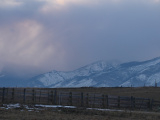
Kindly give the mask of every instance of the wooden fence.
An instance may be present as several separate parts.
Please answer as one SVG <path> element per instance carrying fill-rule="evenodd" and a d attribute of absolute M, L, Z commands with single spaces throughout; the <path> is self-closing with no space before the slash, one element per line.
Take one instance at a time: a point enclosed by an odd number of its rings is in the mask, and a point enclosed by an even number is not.
<path fill-rule="evenodd" d="M 160 105 L 160 101 L 154 101 L 153 99 L 143 98 L 136 98 L 132 96 L 130 97 L 114 96 L 101 94 L 99 93 L 93 93 L 75 92 L 71 92 L 59 91 L 55 89 L 33 88 L 0 88 L 0 103 L 4 104 L 11 103 L 33 104 L 43 104 L 60 105 L 75 106 L 79 107 L 92 108 L 116 108 L 135 109 L 140 109 L 138 110 L 145 109 L 157 109 Z"/>

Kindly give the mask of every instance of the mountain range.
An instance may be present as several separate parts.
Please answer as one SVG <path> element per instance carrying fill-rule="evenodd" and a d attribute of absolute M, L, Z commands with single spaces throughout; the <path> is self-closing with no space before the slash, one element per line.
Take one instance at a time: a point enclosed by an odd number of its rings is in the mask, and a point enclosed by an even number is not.
<path fill-rule="evenodd" d="M 42 74 L 23 81 L 23 82 L 18 79 L 16 80 L 14 77 L 14 85 L 19 83 L 19 86 L 28 87 L 47 87 L 51 88 L 64 87 L 128 87 L 133 86 L 131 87 L 152 86 L 160 86 L 160 57 L 158 57 L 153 59 L 145 61 L 139 62 L 133 62 L 121 63 L 121 64 L 113 62 L 109 63 L 105 61 L 98 61 L 75 70 L 71 71 L 63 72 L 65 71 L 58 71 L 54 70 L 47 73 Z M 10 84 L 11 80 L 13 84 L 13 82 L 9 76 L 8 79 L 5 75 L 1 74 L 0 75 L 1 87 L 6 85 L 11 86 Z"/>
<path fill-rule="evenodd" d="M 120 64 L 116 63 L 110 63 L 103 61 L 99 61 L 88 65 L 73 71 L 66 72 L 58 71 L 53 71 L 43 74 L 34 77 L 28 81 L 28 86 L 37 87 L 52 87 L 50 88 L 57 87 L 119 87 L 117 86 L 127 87 L 134 86 L 132 87 L 147 86 L 155 86 L 155 84 L 160 85 L 160 57 L 151 60 L 140 62 L 129 62 Z"/>

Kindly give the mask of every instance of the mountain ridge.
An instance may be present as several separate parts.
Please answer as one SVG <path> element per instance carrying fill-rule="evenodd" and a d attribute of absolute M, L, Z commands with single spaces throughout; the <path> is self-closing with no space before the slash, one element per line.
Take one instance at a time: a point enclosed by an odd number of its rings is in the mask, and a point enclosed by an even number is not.
<path fill-rule="evenodd" d="M 153 59 L 145 61 L 139 62 L 133 61 L 135 62 L 129 62 L 120 64 L 116 63 L 110 63 L 103 61 L 98 61 L 80 68 L 75 70 L 66 72 L 60 71 L 54 71 L 56 70 L 40 75 L 42 76 L 37 76 L 31 79 L 28 85 L 28 86 L 37 87 L 111 87 L 122 86 L 126 87 L 133 86 L 137 87 L 138 86 L 145 86 L 143 85 L 153 86 L 155 82 L 156 81 L 152 79 L 155 79 L 159 86 L 160 82 L 160 78 L 159 80 L 160 72 L 160 57 L 158 57 Z"/>
<path fill-rule="evenodd" d="M 17 76 L 13 74 L 8 74 L 8 72 L 2 71 L 0 74 L 0 87 L 45 87 L 49 88 L 66 87 L 122 87 L 128 87 L 132 86 L 134 87 L 151 86 L 155 86 L 155 84 L 160 87 L 160 57 L 140 62 L 135 61 L 122 63 L 115 62 L 99 61 L 86 65 L 80 68 L 76 69 L 72 71 L 60 71 L 52 70 L 52 71 L 41 74 L 28 79 Z"/>

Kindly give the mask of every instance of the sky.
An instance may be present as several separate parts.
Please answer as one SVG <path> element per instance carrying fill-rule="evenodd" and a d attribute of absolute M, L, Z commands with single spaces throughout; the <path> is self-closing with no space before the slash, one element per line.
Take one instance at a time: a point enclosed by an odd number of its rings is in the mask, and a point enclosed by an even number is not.
<path fill-rule="evenodd" d="M 68 71 L 73 70 L 93 62 L 100 60 L 110 61 L 115 60 L 122 62 L 135 61 L 141 61 L 151 59 L 160 56 L 160 0 L 0 0 L 0 70 L 6 69 L 7 70 L 14 74 L 36 74 L 51 71 L 51 70 Z"/>

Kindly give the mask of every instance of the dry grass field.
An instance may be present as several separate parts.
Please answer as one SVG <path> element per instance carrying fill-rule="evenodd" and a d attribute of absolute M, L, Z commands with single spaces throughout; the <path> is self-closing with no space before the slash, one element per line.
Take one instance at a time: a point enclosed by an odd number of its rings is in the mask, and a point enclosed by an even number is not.
<path fill-rule="evenodd" d="M 24 110 L 18 109 L 7 109 L 9 110 L 4 109 L 0 109 L 0 120 L 159 120 L 160 118 L 160 113 L 156 112 L 143 112 L 131 111 L 133 112 L 127 111 L 121 111 L 119 112 L 107 111 L 87 110 L 68 109 L 55 110 L 55 109 L 36 110 L 30 111 L 23 109 Z"/>
<path fill-rule="evenodd" d="M 98 88 L 94 88 L 90 87 L 92 88 L 88 87 L 90 88 L 59 88 L 56 90 L 67 91 L 72 91 L 83 92 L 87 92 L 100 93 L 109 95 L 124 96 L 132 96 L 137 97 L 148 98 L 153 99 L 159 101 L 160 101 L 160 87 L 110 87 Z"/>

